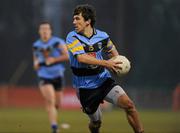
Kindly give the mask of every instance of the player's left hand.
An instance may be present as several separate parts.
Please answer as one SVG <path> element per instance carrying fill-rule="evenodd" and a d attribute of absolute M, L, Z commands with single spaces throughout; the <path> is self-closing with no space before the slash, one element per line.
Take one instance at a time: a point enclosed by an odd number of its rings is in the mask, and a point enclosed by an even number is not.
<path fill-rule="evenodd" d="M 56 58 L 52 57 L 48 57 L 47 59 L 46 57 L 46 64 L 49 65 L 50 65 L 56 62 Z"/>

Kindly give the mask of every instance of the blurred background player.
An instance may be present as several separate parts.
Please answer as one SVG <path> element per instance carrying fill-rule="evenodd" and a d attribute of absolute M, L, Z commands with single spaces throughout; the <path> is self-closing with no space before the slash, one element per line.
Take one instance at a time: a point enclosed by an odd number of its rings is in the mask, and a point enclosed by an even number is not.
<path fill-rule="evenodd" d="M 84 112 L 88 115 L 90 119 L 89 128 L 92 133 L 99 133 L 99 129 L 101 125 L 101 111 L 99 105 L 103 100 L 105 100 L 125 110 L 129 124 L 131 125 L 135 133 L 143 133 L 144 131 L 134 104 L 121 87 L 117 84 L 115 82 L 111 77 L 110 73 L 107 69 L 114 72 L 120 62 L 114 62 L 110 60 L 103 60 L 102 54 L 103 50 L 110 58 L 119 55 L 114 45 L 107 34 L 107 33 L 94 28 L 95 20 L 95 11 L 92 6 L 86 5 L 80 5 L 75 8 L 73 15 L 73 23 L 76 30 L 71 32 L 67 35 L 67 44 L 69 52 L 70 60 L 70 64 L 72 69 L 73 75 L 73 84 L 76 89 Z"/>
<path fill-rule="evenodd" d="M 57 109 L 61 106 L 61 102 L 64 76 L 64 71 L 65 69 L 62 63 L 63 62 L 68 60 L 68 56 L 67 49 L 65 43 L 61 38 L 53 36 L 52 33 L 52 28 L 50 23 L 46 22 L 42 22 L 39 26 L 39 31 L 40 39 L 37 40 L 33 45 L 33 51 L 34 69 L 36 70 L 38 78 L 39 78 L 39 85 L 41 93 L 43 96 L 45 101 L 46 109 L 48 113 L 49 119 L 51 125 L 52 131 L 52 133 L 57 133 L 59 129 L 58 130 L 57 117 Z"/>

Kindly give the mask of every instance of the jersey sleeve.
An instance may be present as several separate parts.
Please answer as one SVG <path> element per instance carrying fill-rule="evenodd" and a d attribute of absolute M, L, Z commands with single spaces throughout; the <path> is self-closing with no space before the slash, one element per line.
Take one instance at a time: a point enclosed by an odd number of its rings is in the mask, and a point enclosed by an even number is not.
<path fill-rule="evenodd" d="M 114 46 L 114 45 L 111 40 L 109 36 L 106 32 L 100 31 L 99 32 L 103 38 L 105 38 L 106 41 L 105 42 L 103 50 L 106 51 L 110 52 L 113 48 Z"/>
<path fill-rule="evenodd" d="M 85 53 L 84 48 L 80 41 L 74 37 L 70 36 L 67 36 L 66 43 L 68 50 L 69 51 L 75 56 L 79 54 L 84 54 Z"/>
<path fill-rule="evenodd" d="M 59 45 L 66 45 L 66 42 L 62 39 L 58 38 L 60 39 L 58 39 Z"/>
<path fill-rule="evenodd" d="M 114 45 L 110 38 L 109 37 L 107 44 L 105 48 L 106 51 L 111 51 L 113 49 Z"/>
<path fill-rule="evenodd" d="M 59 38 L 57 38 L 57 42 L 55 43 L 55 47 L 59 50 L 61 51 L 61 46 L 65 46 L 66 44 L 66 43 L 63 39 Z"/>
<path fill-rule="evenodd" d="M 38 55 L 38 48 L 35 43 L 33 43 L 32 50 L 33 56 L 37 57 Z"/>

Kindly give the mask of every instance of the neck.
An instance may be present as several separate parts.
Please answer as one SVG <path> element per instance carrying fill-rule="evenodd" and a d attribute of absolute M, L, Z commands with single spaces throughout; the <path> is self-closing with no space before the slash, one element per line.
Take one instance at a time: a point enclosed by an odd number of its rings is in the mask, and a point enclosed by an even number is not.
<path fill-rule="evenodd" d="M 41 39 L 43 42 L 47 42 L 51 37 L 41 37 Z"/>
<path fill-rule="evenodd" d="M 83 33 L 86 37 L 91 37 L 93 35 L 94 29 L 90 26 L 86 28 Z"/>

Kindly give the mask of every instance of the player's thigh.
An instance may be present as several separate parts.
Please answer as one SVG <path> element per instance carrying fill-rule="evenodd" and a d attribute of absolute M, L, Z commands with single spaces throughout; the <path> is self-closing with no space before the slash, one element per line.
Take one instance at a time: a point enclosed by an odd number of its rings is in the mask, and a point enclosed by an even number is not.
<path fill-rule="evenodd" d="M 55 93 L 53 85 L 49 84 L 43 84 L 45 85 L 40 85 L 40 89 L 41 93 L 46 101 L 50 102 L 54 102 L 55 100 Z"/>
<path fill-rule="evenodd" d="M 56 105 L 60 106 L 63 94 L 64 81 L 63 77 L 59 77 L 52 80 L 54 81 L 52 83 L 54 87 L 55 93 L 55 95 Z"/>
<path fill-rule="evenodd" d="M 56 92 L 62 91 L 64 87 L 64 78 L 62 77 L 56 77 L 58 78 L 54 78 L 51 82 L 53 85 Z M 59 93 L 59 95 L 60 95 L 60 94 Z"/>
<path fill-rule="evenodd" d="M 126 95 L 125 91 L 118 85 L 114 86 L 111 90 L 106 96 L 104 99 L 105 100 L 117 106 L 119 105 L 119 98 Z"/>

